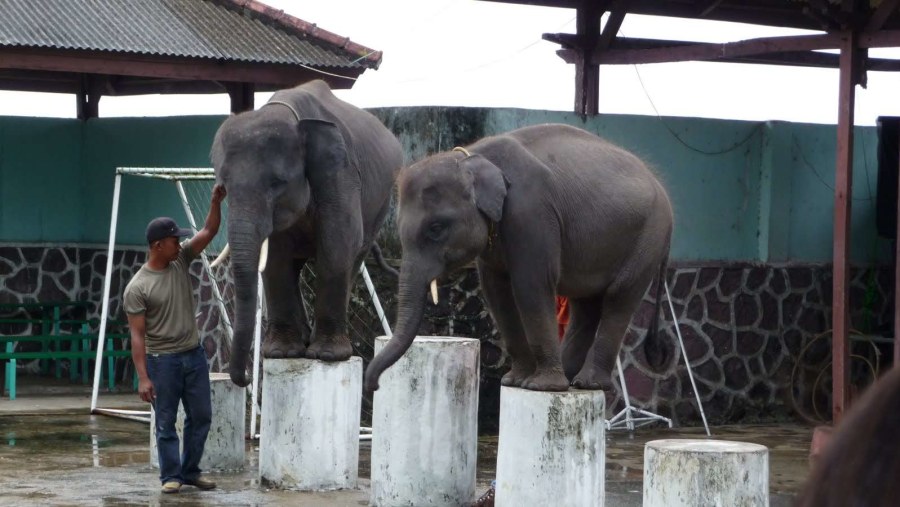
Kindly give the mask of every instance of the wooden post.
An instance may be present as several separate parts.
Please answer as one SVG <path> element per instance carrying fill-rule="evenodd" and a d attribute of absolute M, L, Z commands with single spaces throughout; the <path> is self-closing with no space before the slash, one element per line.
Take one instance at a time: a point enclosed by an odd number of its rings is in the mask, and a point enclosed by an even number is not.
<path fill-rule="evenodd" d="M 853 136 L 855 95 L 855 87 L 858 77 L 857 34 L 851 31 L 842 32 L 840 47 L 839 104 L 835 184 L 834 226 L 833 249 L 833 310 L 832 321 L 833 424 L 838 424 L 849 406 L 849 348 L 848 344 L 849 316 L 849 257 L 852 180 Z"/>
<path fill-rule="evenodd" d="M 576 21 L 576 28 L 579 42 L 577 62 L 575 63 L 576 71 L 575 112 L 584 117 L 598 115 L 599 85 L 599 64 L 592 63 L 594 50 L 599 39 L 600 29 L 600 18 L 603 11 L 596 2 L 585 1 L 577 8 Z"/>
<path fill-rule="evenodd" d="M 898 190 L 896 206 L 898 219 L 897 222 L 897 233 L 895 237 L 895 269 L 894 273 L 895 283 L 895 290 L 894 295 L 895 301 L 894 316 L 894 356 L 893 363 L 894 367 L 900 366 L 900 163 L 898 163 L 897 172 L 898 170 Z M 898 152 L 900 152 L 900 142 L 898 142 Z M 900 129 L 898 129 L 898 138 L 900 138 Z M 897 160 L 900 161 L 900 155 Z"/>
<path fill-rule="evenodd" d="M 231 100 L 231 113 L 234 114 L 254 109 L 254 97 L 255 85 L 252 83 L 229 83 L 226 87 Z"/>

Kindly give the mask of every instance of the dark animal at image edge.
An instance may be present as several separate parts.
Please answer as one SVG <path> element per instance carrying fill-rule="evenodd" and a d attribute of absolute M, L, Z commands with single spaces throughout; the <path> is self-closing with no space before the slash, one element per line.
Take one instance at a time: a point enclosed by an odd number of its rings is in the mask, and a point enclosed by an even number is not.
<path fill-rule="evenodd" d="M 503 385 L 541 391 L 565 391 L 570 385 L 582 389 L 611 389 L 611 373 L 627 326 L 644 293 L 655 277 L 662 286 L 673 227 L 673 210 L 663 186 L 641 160 L 626 151 L 586 131 L 564 125 L 551 124 L 527 127 L 481 140 L 470 146 L 434 155 L 400 171 L 398 225 L 403 250 L 396 325 L 392 339 L 369 364 L 364 378 L 367 391 L 377 390 L 380 374 L 397 361 L 411 345 L 421 322 L 429 282 L 476 259 L 483 294 L 511 360 L 511 370 L 502 378 Z M 649 364 L 657 368 L 666 362 L 668 349 L 656 337 L 660 295 L 657 289 L 656 314 L 644 342 Z M 555 318 L 555 295 L 568 296 L 571 307 L 571 318 L 560 349 Z"/>
<path fill-rule="evenodd" d="M 251 346 L 257 297 L 257 276 L 262 250 L 267 250 L 263 275 L 268 322 L 262 353 L 265 358 L 314 358 L 330 361 L 347 360 L 353 353 L 347 330 L 347 309 L 353 280 L 388 212 L 392 187 L 403 160 L 402 148 L 394 135 L 374 116 L 335 97 L 324 81 L 314 81 L 292 89 L 279 91 L 262 108 L 227 118 L 215 136 L 211 154 L 217 180 L 226 186 L 229 201 L 228 236 L 235 291 L 234 337 L 229 367 L 230 378 L 241 387 L 250 383 L 245 370 Z M 310 328 L 297 281 L 305 262 L 315 258 L 315 298 L 314 331 Z"/>

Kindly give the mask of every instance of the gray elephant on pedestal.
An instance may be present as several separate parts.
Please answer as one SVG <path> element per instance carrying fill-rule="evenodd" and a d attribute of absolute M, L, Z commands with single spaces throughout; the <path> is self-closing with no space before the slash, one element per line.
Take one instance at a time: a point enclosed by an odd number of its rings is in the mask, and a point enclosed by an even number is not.
<path fill-rule="evenodd" d="M 541 391 L 563 391 L 570 387 L 608 390 L 620 345 L 634 311 L 655 275 L 662 286 L 673 227 L 673 213 L 666 191 L 651 171 L 635 156 L 586 131 L 565 125 L 550 124 L 528 127 L 481 140 L 468 147 L 437 154 L 402 170 L 398 180 L 399 198 L 398 228 L 403 250 L 396 328 L 392 339 L 369 364 L 364 378 L 367 391 L 377 390 L 379 375 L 406 352 L 419 329 L 429 282 L 476 259 L 482 291 L 511 359 L 511 369 L 502 379 L 503 385 Z M 667 349 L 657 340 L 658 291 L 656 313 L 644 343 L 649 362 L 656 367 L 665 362 Z M 556 294 L 569 297 L 571 316 L 560 351 L 555 313 Z"/>
<path fill-rule="evenodd" d="M 229 372 L 236 385 L 247 386 L 246 366 L 252 342 L 257 293 L 257 270 L 261 257 L 266 258 L 263 274 L 268 321 L 262 356 L 268 358 L 310 357 L 330 361 L 348 360 L 352 352 L 346 321 L 350 292 L 357 271 L 373 244 L 389 208 L 391 189 L 404 157 L 398 139 L 373 115 L 338 99 L 323 81 L 313 81 L 291 89 L 279 91 L 262 108 L 230 117 L 221 125 L 214 139 L 211 155 L 217 180 L 226 186 L 228 197 L 228 235 L 236 301 L 233 344 Z M 315 329 L 310 331 L 297 281 L 306 261 L 315 258 Z"/>

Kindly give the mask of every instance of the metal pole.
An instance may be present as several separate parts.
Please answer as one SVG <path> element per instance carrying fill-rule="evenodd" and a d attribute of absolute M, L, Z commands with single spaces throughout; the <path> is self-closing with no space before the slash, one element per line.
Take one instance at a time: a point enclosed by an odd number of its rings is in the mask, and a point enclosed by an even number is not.
<path fill-rule="evenodd" d="M 102 300 L 102 306 L 99 336 L 97 346 L 91 405 L 91 414 L 96 409 L 102 364 L 103 351 L 109 310 L 109 296 L 111 284 L 112 268 L 120 196 L 121 178 L 121 174 L 116 174 L 114 188 L 111 218 L 106 267 Z"/>
<path fill-rule="evenodd" d="M 392 334 L 389 324 L 382 308 L 377 294 L 375 290 L 374 285 L 369 275 L 364 262 L 359 269 L 363 277 L 377 314 L 386 336 L 391 338 Z"/>
<path fill-rule="evenodd" d="M 676 332 L 691 384 L 695 394 L 707 436 L 711 436 L 702 403 L 696 386 L 688 356 L 687 356 L 675 311 L 672 301 L 667 283 L 664 280 L 664 286 L 668 303 Z"/>
<path fill-rule="evenodd" d="M 261 330 L 262 318 L 262 303 L 264 292 L 262 274 L 258 274 L 258 298 L 256 315 L 255 319 L 254 336 L 253 377 L 251 385 L 251 423 L 250 434 L 252 440 L 256 438 L 256 430 L 258 411 L 258 393 L 259 389 L 260 355 Z"/>

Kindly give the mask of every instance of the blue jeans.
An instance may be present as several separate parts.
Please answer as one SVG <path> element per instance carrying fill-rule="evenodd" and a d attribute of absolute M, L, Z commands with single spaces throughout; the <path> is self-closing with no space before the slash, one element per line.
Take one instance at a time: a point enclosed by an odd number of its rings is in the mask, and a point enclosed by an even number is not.
<path fill-rule="evenodd" d="M 201 346 L 189 351 L 171 354 L 147 354 L 147 370 L 156 394 L 154 405 L 156 420 L 156 440 L 159 462 L 161 483 L 173 481 L 182 483 L 197 479 L 201 472 L 199 468 L 211 422 L 211 400 L 209 374 L 205 350 Z M 185 412 L 183 435 L 183 452 L 179 458 L 179 439 L 175 428 L 180 400 Z"/>

